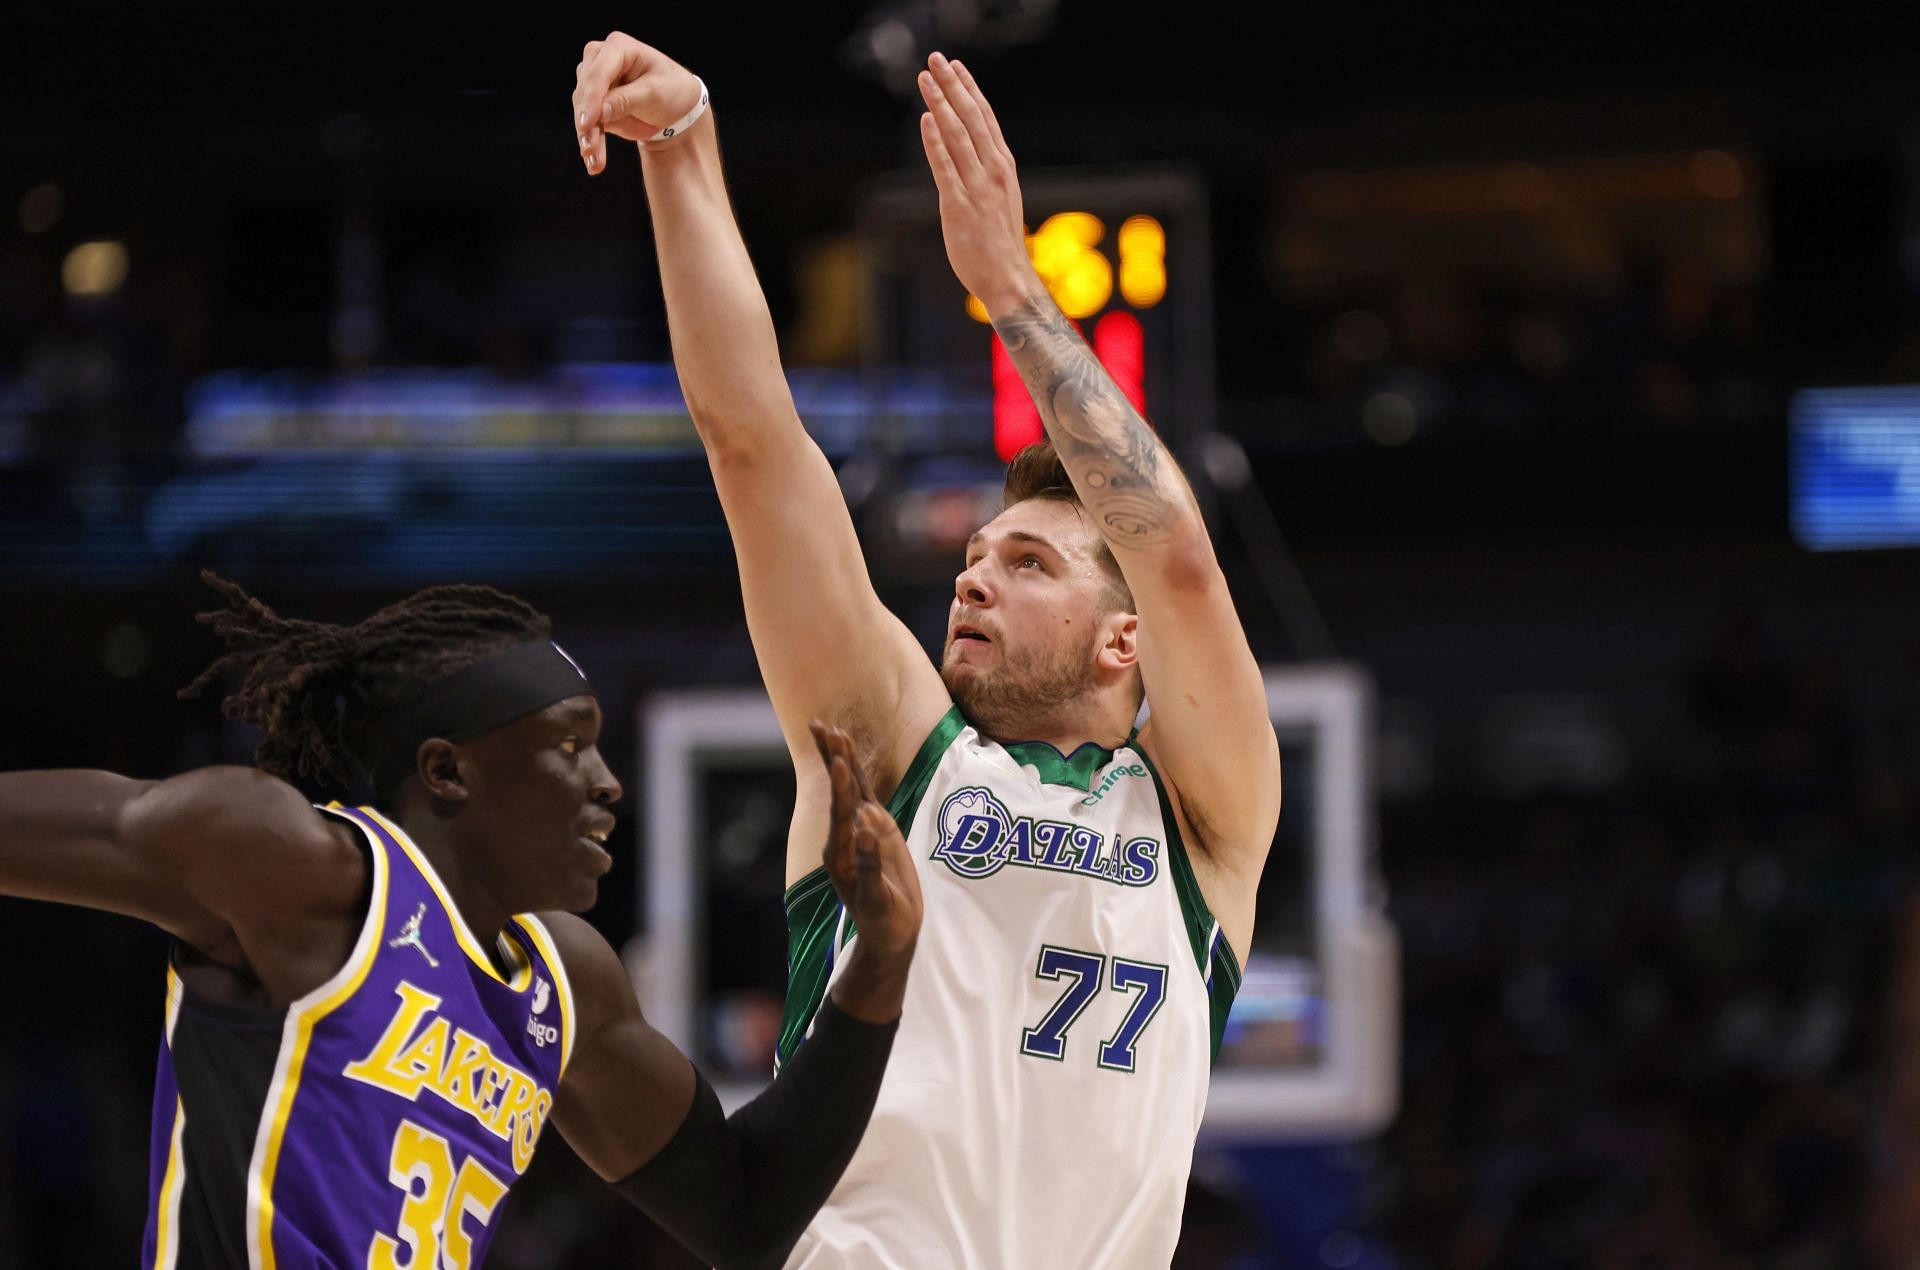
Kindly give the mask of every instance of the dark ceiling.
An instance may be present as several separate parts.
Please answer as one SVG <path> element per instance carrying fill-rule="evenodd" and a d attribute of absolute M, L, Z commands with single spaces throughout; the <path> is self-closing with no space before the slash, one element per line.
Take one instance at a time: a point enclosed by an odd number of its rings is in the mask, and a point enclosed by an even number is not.
<path fill-rule="evenodd" d="M 1530 6 L 1356 2 L 1327 5 L 1061 0 L 1047 35 L 1016 49 L 989 52 L 950 43 L 948 51 L 973 55 L 1016 100 L 1113 104 L 1140 111 L 1202 101 L 1273 112 L 1373 101 L 1482 100 L 1542 94 L 1713 91 L 1760 94 L 1822 84 L 1837 97 L 1872 80 L 1905 78 L 1920 23 L 1908 5 L 1800 5 L 1779 13 L 1758 5 L 1541 4 Z M 734 5 L 709 2 L 674 5 L 449 5 L 141 6 L 38 5 L 8 18 L 0 50 L 0 107 L 45 125 L 136 130 L 142 117 L 179 110 L 273 114 L 352 109 L 427 111 L 463 92 L 495 94 L 517 109 L 536 110 L 568 88 L 580 43 L 613 27 L 624 28 L 699 66 L 733 101 L 859 109 L 880 104 L 885 95 L 843 64 L 842 45 L 874 15 L 923 7 L 847 2 Z M 975 7 L 990 17 L 1023 7 L 1007 0 L 984 0 Z"/>

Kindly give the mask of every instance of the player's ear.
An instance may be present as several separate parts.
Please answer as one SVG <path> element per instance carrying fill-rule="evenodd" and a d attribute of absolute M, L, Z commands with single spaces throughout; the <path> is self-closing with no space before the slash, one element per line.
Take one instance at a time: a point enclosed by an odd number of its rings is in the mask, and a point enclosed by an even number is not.
<path fill-rule="evenodd" d="M 1138 617 L 1133 613 L 1114 612 L 1105 619 L 1103 638 L 1095 660 L 1101 667 L 1121 671 L 1131 671 L 1138 663 Z"/>
<path fill-rule="evenodd" d="M 416 773 L 422 785 L 433 797 L 462 803 L 469 797 L 470 791 L 460 767 L 455 746 L 447 740 L 434 738 L 421 743 L 416 755 Z"/>

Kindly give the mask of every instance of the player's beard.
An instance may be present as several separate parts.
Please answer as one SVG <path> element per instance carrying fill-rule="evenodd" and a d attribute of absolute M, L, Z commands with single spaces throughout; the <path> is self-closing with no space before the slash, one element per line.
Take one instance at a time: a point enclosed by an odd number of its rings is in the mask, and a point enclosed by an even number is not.
<path fill-rule="evenodd" d="M 948 691 L 968 722 L 988 738 L 1005 741 L 1032 738 L 1052 730 L 1067 715 L 1074 713 L 1072 703 L 1095 693 L 1097 682 L 1093 661 L 1097 628 L 1085 640 L 1058 648 L 1050 655 L 1011 652 L 1001 645 L 998 664 L 985 668 L 975 666 L 964 671 L 951 659 L 943 660 L 941 674 Z"/>

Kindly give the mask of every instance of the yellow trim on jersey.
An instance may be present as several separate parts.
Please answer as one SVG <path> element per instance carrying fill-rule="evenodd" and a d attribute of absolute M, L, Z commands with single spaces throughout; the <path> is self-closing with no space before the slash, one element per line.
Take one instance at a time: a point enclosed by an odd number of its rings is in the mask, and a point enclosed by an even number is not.
<path fill-rule="evenodd" d="M 170 1050 L 175 1029 L 184 987 L 171 963 L 167 968 L 167 991 L 165 1011 L 165 1039 Z"/>
<path fill-rule="evenodd" d="M 384 845 L 362 825 L 355 824 L 370 844 L 373 875 L 367 915 L 355 946 L 345 965 L 333 978 L 289 1006 L 276 1069 L 268 1094 L 249 1175 L 247 1232 L 249 1263 L 253 1270 L 275 1270 L 276 1260 L 272 1243 L 273 1191 L 278 1161 L 314 1026 L 345 1002 L 362 986 L 377 956 L 386 923 L 390 865 Z"/>
<path fill-rule="evenodd" d="M 553 974 L 555 991 L 559 999 L 562 1024 L 560 1078 L 564 1078 L 571 1054 L 575 1031 L 575 1018 L 574 1005 L 568 974 L 550 934 L 539 919 L 530 914 L 516 916 L 515 920 L 525 929 Z"/>
<path fill-rule="evenodd" d="M 177 1259 L 178 1211 L 184 1180 L 184 1167 L 182 1159 L 182 1144 L 185 1119 L 183 1103 L 176 1094 L 176 1116 L 171 1134 L 167 1164 L 156 1202 L 155 1226 L 156 1232 L 156 1252 L 153 1270 L 172 1270 Z M 170 1052 L 183 993 L 183 983 L 170 963 L 167 968 L 167 984 L 164 1035 Z"/>
<path fill-rule="evenodd" d="M 176 1116 L 171 1134 L 168 1161 L 156 1203 L 156 1253 L 153 1270 L 174 1270 L 178 1249 L 178 1213 L 184 1181 L 184 1166 L 182 1158 L 182 1144 L 185 1119 L 183 1104 L 176 1095 Z"/>
<path fill-rule="evenodd" d="M 355 809 L 375 820 L 393 836 L 417 868 L 443 906 L 457 940 L 468 959 L 497 981 L 516 991 L 526 991 L 532 980 L 532 962 L 525 952 L 512 938 L 504 942 L 515 963 L 512 980 L 504 978 L 472 933 L 428 859 L 400 828 L 369 805 Z"/>

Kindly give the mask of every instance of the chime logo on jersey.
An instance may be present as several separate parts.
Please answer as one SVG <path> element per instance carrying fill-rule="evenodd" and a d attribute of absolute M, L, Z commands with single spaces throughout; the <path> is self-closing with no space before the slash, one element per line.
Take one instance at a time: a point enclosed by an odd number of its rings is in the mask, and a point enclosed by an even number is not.
<path fill-rule="evenodd" d="M 1090 792 L 1087 797 L 1080 800 L 1082 805 L 1088 806 L 1096 805 L 1122 780 L 1128 777 L 1146 779 L 1150 778 L 1149 770 L 1139 762 L 1127 765 L 1115 766 L 1109 771 L 1098 787 Z"/>
<path fill-rule="evenodd" d="M 938 838 L 931 858 L 943 862 L 960 877 L 977 880 L 991 876 L 1008 864 L 1053 872 L 1074 874 L 1126 886 L 1148 886 L 1157 875 L 1162 843 L 1152 837 L 1123 838 L 1116 834 L 1109 838 L 1091 827 L 1012 814 L 988 788 L 971 786 L 951 792 L 940 805 L 937 818 Z"/>
<path fill-rule="evenodd" d="M 465 1113 L 497 1137 L 511 1143 L 515 1170 L 525 1171 L 552 1103 L 552 1095 L 530 1076 L 495 1054 L 487 1043 L 435 1013 L 442 999 L 402 980 L 394 989 L 401 1002 L 384 1033 L 367 1056 L 344 1067 L 343 1074 L 414 1101 L 426 1090 Z"/>

